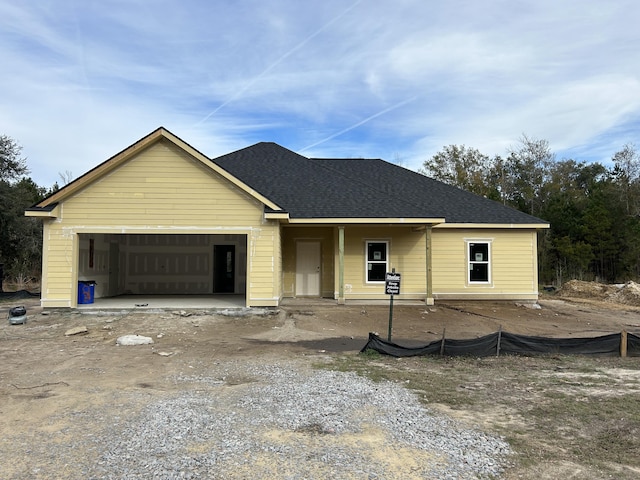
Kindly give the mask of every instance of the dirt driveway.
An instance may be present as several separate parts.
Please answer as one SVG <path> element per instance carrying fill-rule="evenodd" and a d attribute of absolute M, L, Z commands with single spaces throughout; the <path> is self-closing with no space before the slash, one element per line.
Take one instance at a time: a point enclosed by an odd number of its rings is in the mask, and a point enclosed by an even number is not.
<path fill-rule="evenodd" d="M 252 361 L 277 363 L 280 359 L 298 363 L 304 368 L 338 354 L 356 352 L 365 344 L 369 332 L 378 332 L 386 339 L 389 311 L 387 305 L 370 306 L 294 305 L 276 311 L 259 311 L 241 316 L 223 316 L 203 311 L 160 311 L 148 313 L 133 311 L 111 313 L 43 312 L 34 300 L 26 303 L 29 317 L 26 325 L 9 325 L 5 320 L 0 327 L 0 430 L 4 432 L 0 446 L 3 452 L 3 478 L 27 478 L 82 477 L 68 471 L 69 459 L 54 476 L 51 469 L 59 460 L 46 458 L 46 451 L 35 446 L 44 442 L 64 442 L 77 428 L 92 429 L 91 419 L 76 412 L 86 412 L 88 407 L 115 405 L 119 394 L 131 391 L 146 391 L 149 398 L 180 387 L 166 379 L 185 374 L 203 375 L 220 362 Z M 558 337 L 595 336 L 626 330 L 640 334 L 640 308 L 582 301 L 568 301 L 549 297 L 540 301 L 541 309 L 535 309 L 508 303 L 457 303 L 439 304 L 433 307 L 398 305 L 394 307 L 393 340 L 425 343 L 441 337 L 444 328 L 448 338 L 471 338 L 494 332 L 500 327 L 512 333 Z M 116 346 L 116 339 L 126 333 L 152 337 L 154 345 Z M 86 334 L 64 335 L 74 327 L 86 327 Z M 0 318 L 6 318 L 8 309 L 15 304 L 0 304 Z M 131 413 L 144 405 L 120 405 Z M 74 453 L 80 458 L 85 453 L 80 450 Z"/>

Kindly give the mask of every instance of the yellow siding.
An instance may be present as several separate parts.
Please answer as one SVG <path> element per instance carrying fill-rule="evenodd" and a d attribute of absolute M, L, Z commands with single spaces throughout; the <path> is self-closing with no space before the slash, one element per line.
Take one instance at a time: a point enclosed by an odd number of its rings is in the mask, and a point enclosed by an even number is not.
<path fill-rule="evenodd" d="M 278 246 L 280 240 L 278 223 L 274 223 L 274 227 L 267 229 L 255 229 L 253 232 L 253 249 L 250 248 L 249 257 L 251 275 L 249 280 L 250 300 L 250 305 L 255 306 L 277 306 L 280 296 L 280 284 L 279 279 L 280 273 L 279 269 Z"/>
<path fill-rule="evenodd" d="M 433 229 L 432 250 L 433 293 L 436 299 L 538 299 L 536 247 L 536 230 L 504 229 L 481 230 L 477 229 Z M 365 275 L 366 241 L 389 241 L 390 267 L 402 274 L 401 294 L 399 299 L 424 299 L 426 295 L 426 232 L 415 231 L 408 227 L 377 227 L 373 226 L 359 227 L 345 226 L 345 261 L 344 278 L 346 299 L 388 299 L 384 292 L 384 283 L 367 284 Z M 466 240 L 483 240 L 491 242 L 491 283 L 487 285 L 469 284 L 467 278 Z M 337 273 L 338 263 L 336 247 L 335 267 Z M 336 297 L 338 288 L 336 272 Z"/>
<path fill-rule="evenodd" d="M 41 292 L 41 304 L 46 307 L 70 307 L 75 305 L 75 296 L 78 288 L 71 288 L 76 284 L 77 274 L 73 269 L 73 255 L 75 239 L 73 235 L 64 235 L 57 222 L 52 219 L 45 219 L 43 227 L 43 272 Z"/>
<path fill-rule="evenodd" d="M 277 299 L 278 305 L 283 296 L 282 283 L 282 230 L 280 226 L 274 233 L 273 243 L 274 271 L 273 281 L 274 280 L 273 292 Z"/>
<path fill-rule="evenodd" d="M 537 275 L 537 247 L 536 232 L 532 230 L 480 230 L 476 229 L 460 230 L 434 228 L 432 240 L 433 250 L 433 292 L 436 299 L 454 298 L 459 299 L 481 299 L 485 298 L 502 299 L 536 299 L 538 294 Z M 468 240 L 490 241 L 491 245 L 491 284 L 468 284 L 467 244 Z"/>
<path fill-rule="evenodd" d="M 274 246 L 279 244 L 279 226 L 277 222 L 263 220 L 263 205 L 210 170 L 168 141 L 161 141 L 140 152 L 115 170 L 96 181 L 62 203 L 59 218 L 45 221 L 45 254 L 43 258 L 43 283 L 42 306 L 75 306 L 78 275 L 77 233 L 170 233 L 193 234 L 246 234 L 248 238 L 249 269 L 247 295 L 249 305 L 276 305 L 280 295 L 279 264 Z"/>
<path fill-rule="evenodd" d="M 426 294 L 426 237 L 424 231 L 413 231 L 409 226 L 395 227 L 378 227 L 374 226 L 362 227 L 346 226 L 345 231 L 345 264 L 344 271 L 345 299 L 388 299 L 384 292 L 384 283 L 367 283 L 365 274 L 366 262 L 366 241 L 389 241 L 389 269 L 395 268 L 397 273 L 402 274 L 400 299 L 424 299 Z M 338 261 L 336 255 L 336 271 Z"/>
<path fill-rule="evenodd" d="M 114 171 L 90 185 L 62 204 L 64 223 L 80 222 L 84 225 L 89 221 L 91 225 L 117 227 L 122 225 L 146 227 L 167 226 L 181 227 L 210 226 L 231 226 L 261 225 L 262 217 L 262 205 L 248 196 L 168 142 L 159 142 L 131 159 Z"/>

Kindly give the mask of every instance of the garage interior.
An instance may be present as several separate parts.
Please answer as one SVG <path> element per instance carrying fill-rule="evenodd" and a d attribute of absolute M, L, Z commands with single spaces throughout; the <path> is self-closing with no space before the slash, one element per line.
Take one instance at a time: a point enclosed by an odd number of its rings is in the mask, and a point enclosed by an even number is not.
<path fill-rule="evenodd" d="M 93 297 L 90 302 L 78 297 L 78 308 L 234 308 L 246 306 L 247 276 L 247 234 L 142 234 L 84 233 L 79 235 L 78 281 L 93 283 Z"/>

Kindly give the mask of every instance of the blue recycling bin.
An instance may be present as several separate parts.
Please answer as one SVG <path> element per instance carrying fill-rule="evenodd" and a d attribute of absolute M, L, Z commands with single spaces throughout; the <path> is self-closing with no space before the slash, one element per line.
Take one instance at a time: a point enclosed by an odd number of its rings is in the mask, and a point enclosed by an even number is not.
<path fill-rule="evenodd" d="M 96 282 L 92 280 L 87 280 L 83 281 L 78 281 L 78 304 L 90 304 L 94 303 L 95 288 Z"/>

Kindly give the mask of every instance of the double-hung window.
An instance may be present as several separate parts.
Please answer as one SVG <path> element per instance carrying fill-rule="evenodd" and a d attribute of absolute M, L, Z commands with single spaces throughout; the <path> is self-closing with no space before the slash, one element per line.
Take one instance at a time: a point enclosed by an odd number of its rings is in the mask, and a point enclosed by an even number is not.
<path fill-rule="evenodd" d="M 385 275 L 388 270 L 388 241 L 366 241 L 366 279 L 367 283 L 385 282 Z"/>
<path fill-rule="evenodd" d="M 484 284 L 490 283 L 491 266 L 490 261 L 491 245 L 489 241 L 467 241 L 468 263 L 468 283 L 473 284 L 483 283 Z"/>

